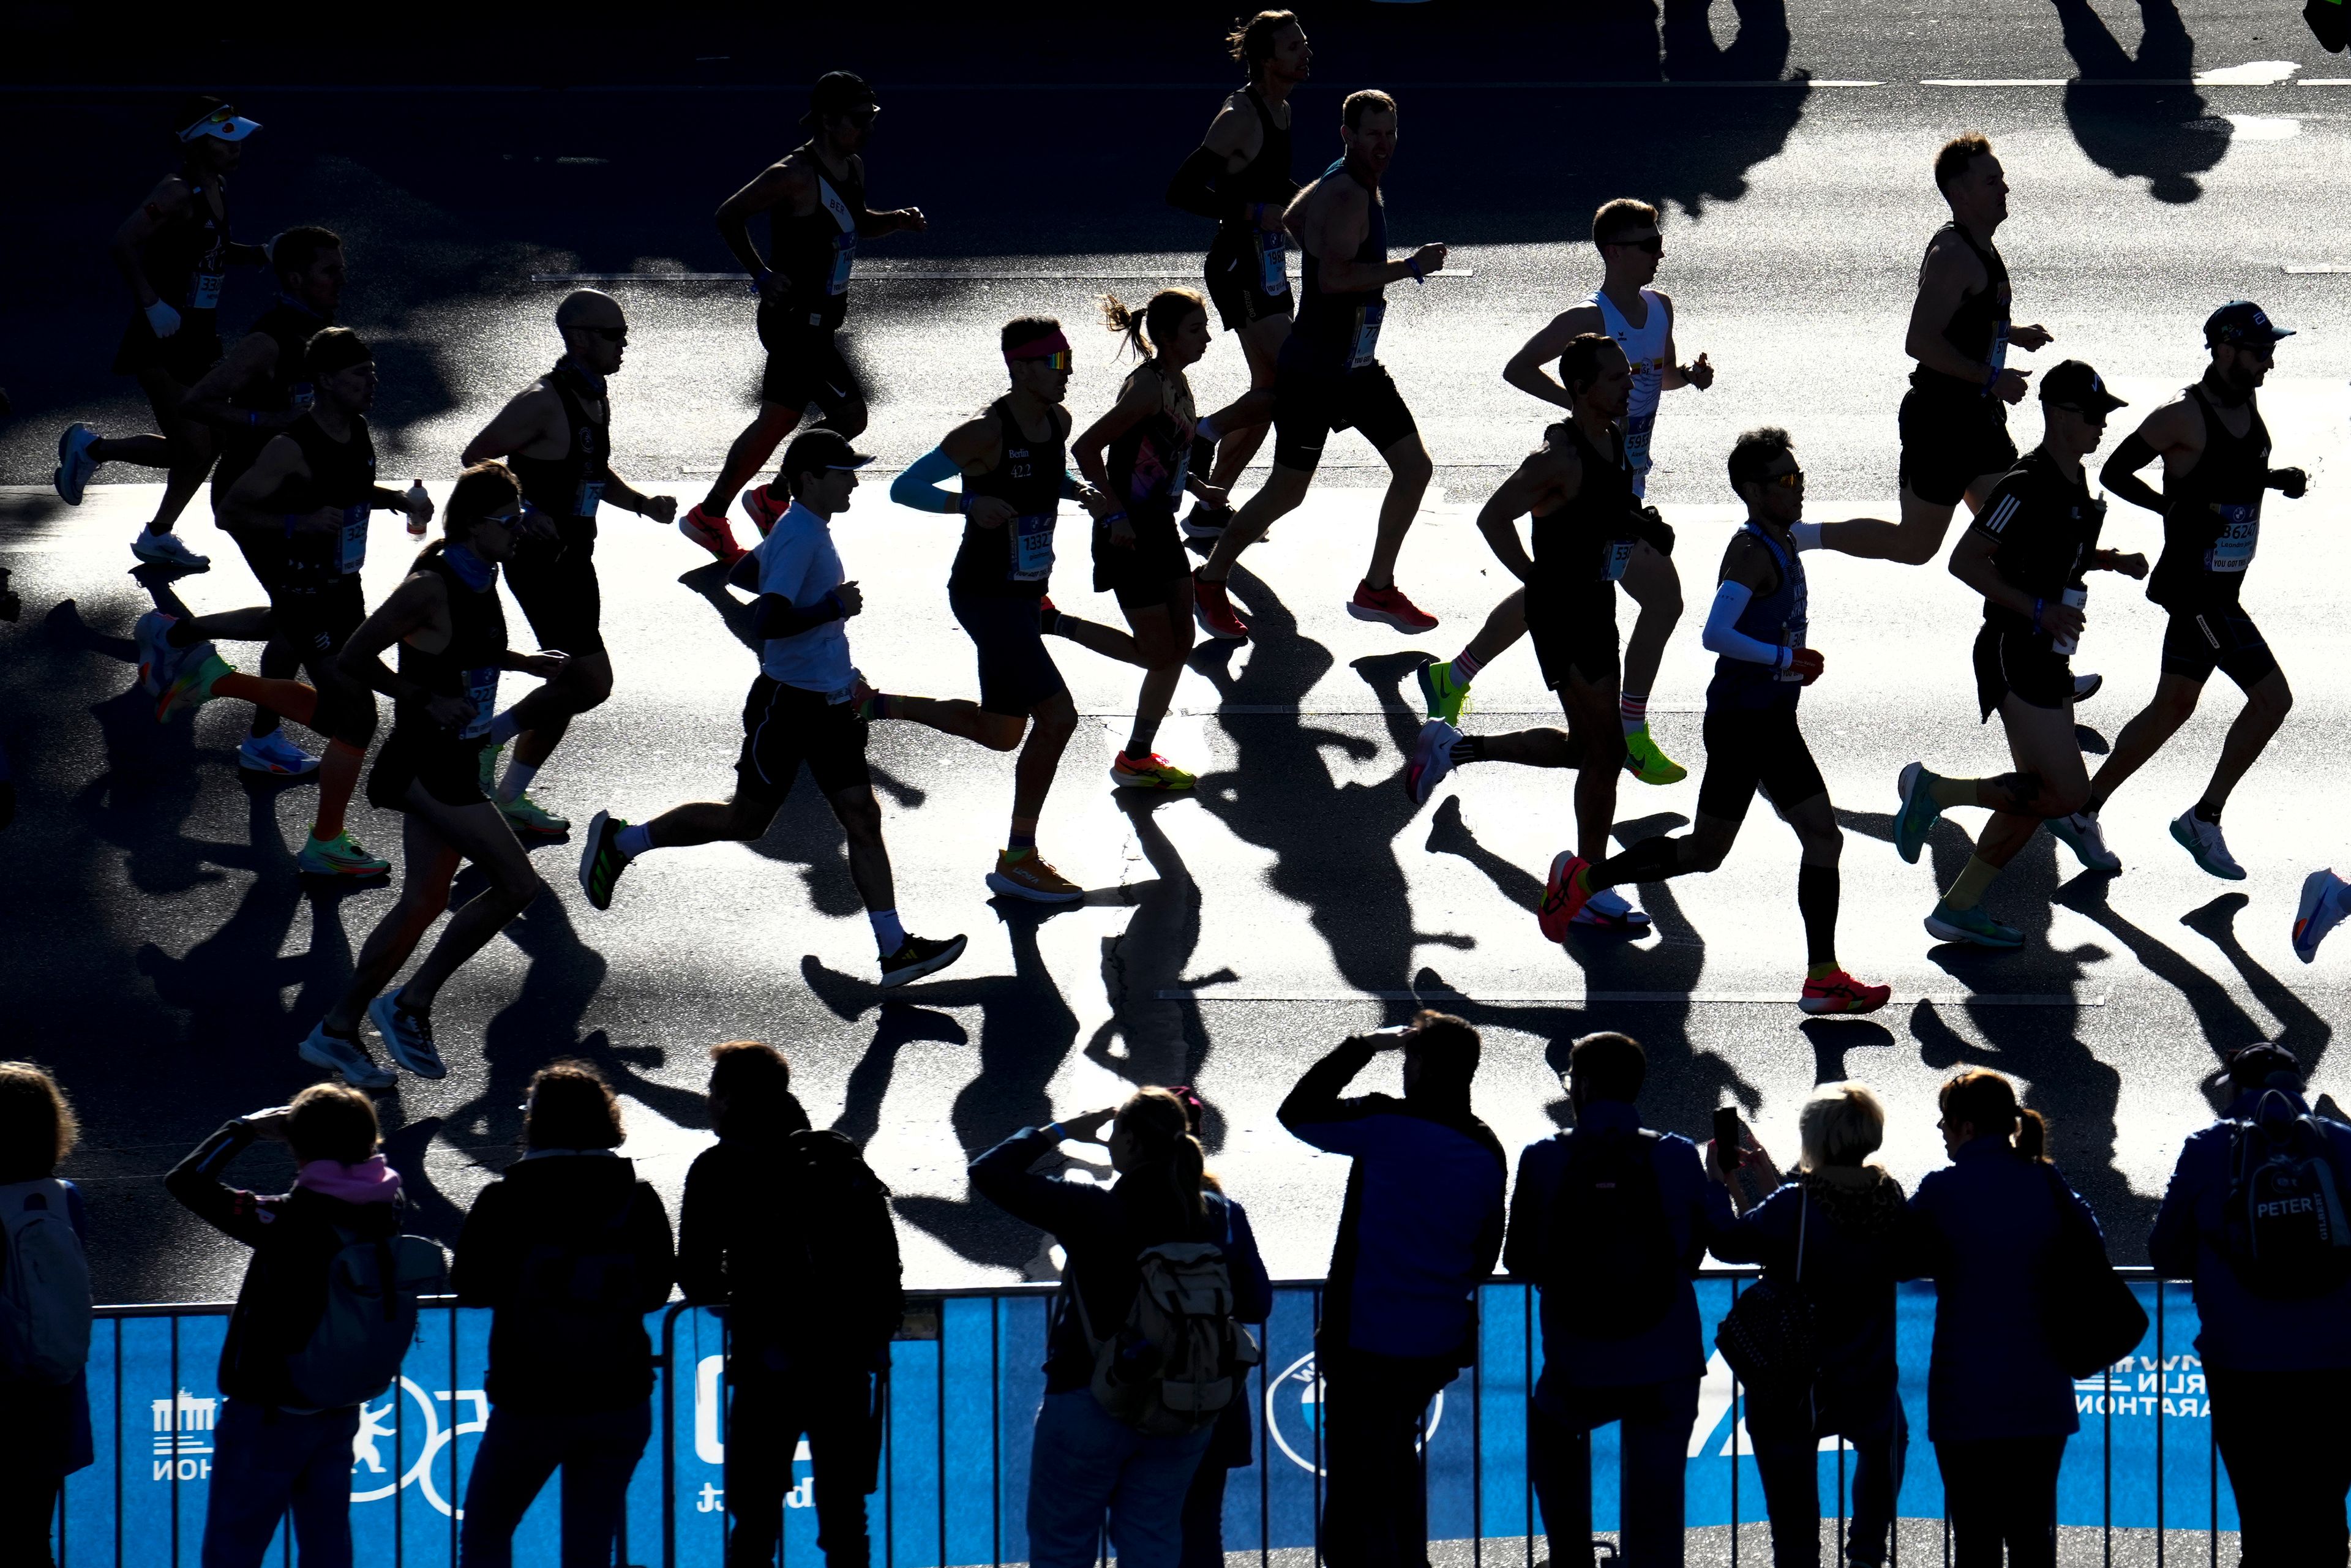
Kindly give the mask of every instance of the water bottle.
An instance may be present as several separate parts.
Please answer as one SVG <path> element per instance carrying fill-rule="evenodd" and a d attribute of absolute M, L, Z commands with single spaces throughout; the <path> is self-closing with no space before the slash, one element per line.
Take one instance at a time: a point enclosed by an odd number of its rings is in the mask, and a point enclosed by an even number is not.
<path fill-rule="evenodd" d="M 2062 602 L 2068 606 L 2078 609 L 2085 608 L 2086 601 L 2086 589 L 2082 587 L 2069 587 L 2062 594 Z M 2078 639 L 2053 635 L 2052 643 L 2053 651 L 2059 655 L 2069 657 L 2077 651 Z"/>
<path fill-rule="evenodd" d="M 428 528 L 423 510 L 429 503 L 426 490 L 420 479 L 414 479 L 405 497 L 408 506 L 407 530 L 412 539 L 423 539 Z"/>

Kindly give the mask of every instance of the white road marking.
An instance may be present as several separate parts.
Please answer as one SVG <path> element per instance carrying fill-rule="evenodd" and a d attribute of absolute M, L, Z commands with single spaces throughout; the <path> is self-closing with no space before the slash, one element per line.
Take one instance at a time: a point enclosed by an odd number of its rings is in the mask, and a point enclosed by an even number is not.
<path fill-rule="evenodd" d="M 1082 281 L 1163 281 L 1194 277 L 1199 269 L 1197 261 L 1157 270 L 966 271 L 924 268 L 877 267 L 856 271 L 851 281 L 861 284 L 888 281 L 989 281 L 1054 282 Z M 532 283 L 664 283 L 716 282 L 749 285 L 749 276 L 739 272 L 665 272 L 662 273 L 534 273 L 528 276 Z M 1474 267 L 1447 267 L 1424 275 L 1427 278 L 1464 279 L 1475 277 Z"/>
<path fill-rule="evenodd" d="M 1255 1003 L 1329 1003 L 1371 1001 L 1405 1001 L 1501 1004 L 1549 1004 L 1576 1006 L 1601 1003 L 1673 1005 L 1698 1004 L 1794 1006 L 1794 998 L 1786 993 L 1628 991 L 1495 992 L 1471 994 L 1445 989 L 1408 990 L 1252 992 L 1177 988 L 1155 991 L 1155 1000 Z M 2062 994 L 1928 992 L 1894 995 L 1888 1008 L 1925 1001 L 1939 1006 L 2030 1008 L 2104 1007 L 2108 999 L 2105 994 L 2079 997 Z"/>

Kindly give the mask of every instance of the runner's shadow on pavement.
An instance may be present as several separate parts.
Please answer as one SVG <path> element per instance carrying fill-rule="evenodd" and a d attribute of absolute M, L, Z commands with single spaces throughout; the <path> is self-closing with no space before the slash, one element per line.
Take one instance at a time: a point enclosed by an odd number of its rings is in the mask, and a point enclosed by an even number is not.
<path fill-rule="evenodd" d="M 2077 66 L 2077 76 L 2064 89 L 2064 114 L 2076 143 L 2091 161 L 2117 177 L 2146 180 L 2149 195 L 2165 204 L 2186 204 L 2204 194 L 2198 176 L 2213 169 L 2228 155 L 2234 130 L 2231 120 L 2211 114 L 2204 96 L 2192 86 L 2128 86 L 2110 84 L 2179 82 L 2193 78 L 2195 44 L 2172 0 L 2138 0 L 2143 31 L 2136 57 L 2127 53 L 2088 0 L 2054 0 L 2065 47 Z"/>
<path fill-rule="evenodd" d="M 1196 1083 L 1210 1049 L 1199 1007 L 1190 1002 L 1159 998 L 1160 989 L 1188 988 L 1183 972 L 1196 949 L 1201 931 L 1202 894 L 1157 817 L 1174 798 L 1137 791 L 1121 791 L 1116 803 L 1127 813 L 1140 848 L 1156 876 L 1140 887 L 1134 911 L 1123 932 L 1103 941 L 1101 972 L 1112 1013 L 1083 1046 L 1084 1056 L 1138 1086 Z M 1221 1122 L 1212 1108 L 1203 1129 L 1213 1148 L 1216 1130 L 1207 1121 Z"/>
<path fill-rule="evenodd" d="M 1894 1033 L 1880 1023 L 1866 1018 L 1807 1018 L 1798 1027 L 1812 1046 L 1815 1058 L 1815 1087 L 1850 1081 L 1856 1076 L 1847 1054 L 1855 1051 L 1891 1048 L 1898 1042 Z"/>
<path fill-rule="evenodd" d="M 2252 957 L 2234 932 L 2234 920 L 2251 902 L 2245 894 L 2230 891 L 2180 918 L 2180 924 L 2214 944 L 2249 988 L 2257 1002 L 2280 1022 L 2278 1033 L 2262 1037 L 2294 1054 L 2307 1081 L 2323 1061 L 2332 1036 L 2332 1025 L 2268 969 Z M 2243 1040 L 2225 1046 L 2218 1040 L 2210 1041 L 2223 1058 Z"/>

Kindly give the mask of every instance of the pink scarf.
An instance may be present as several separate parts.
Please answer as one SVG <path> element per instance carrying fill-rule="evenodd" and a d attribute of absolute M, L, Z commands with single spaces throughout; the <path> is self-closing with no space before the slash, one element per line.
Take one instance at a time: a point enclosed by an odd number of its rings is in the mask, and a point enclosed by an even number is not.
<path fill-rule="evenodd" d="M 295 1185 L 331 1197 L 356 1204 L 390 1203 L 401 1194 L 401 1179 L 380 1153 L 359 1164 L 348 1164 L 329 1159 L 312 1160 L 299 1166 Z"/>

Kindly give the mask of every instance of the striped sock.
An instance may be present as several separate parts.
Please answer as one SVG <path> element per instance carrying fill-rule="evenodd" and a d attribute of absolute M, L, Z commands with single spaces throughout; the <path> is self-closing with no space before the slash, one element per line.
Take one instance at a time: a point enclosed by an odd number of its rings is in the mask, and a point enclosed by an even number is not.
<path fill-rule="evenodd" d="M 1452 660 L 1452 674 L 1463 686 L 1472 684 L 1477 674 L 1482 667 L 1482 664 L 1469 649 L 1466 648 Z"/>
<path fill-rule="evenodd" d="M 1624 733 L 1630 735 L 1646 729 L 1646 714 L 1647 693 L 1636 693 L 1626 690 L 1620 694 L 1620 717 Z"/>

